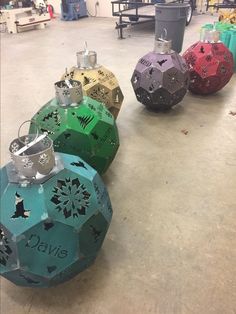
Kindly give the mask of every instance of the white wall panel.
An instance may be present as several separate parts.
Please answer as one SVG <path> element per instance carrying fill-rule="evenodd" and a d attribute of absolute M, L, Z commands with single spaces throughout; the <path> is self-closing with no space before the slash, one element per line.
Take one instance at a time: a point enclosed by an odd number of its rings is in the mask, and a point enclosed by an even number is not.
<path fill-rule="evenodd" d="M 93 15 L 95 15 L 95 4 L 97 1 L 99 2 L 99 6 L 97 6 L 97 16 L 100 17 L 111 17 L 112 15 L 112 9 L 110 0 L 88 0 L 86 2 L 88 11 Z M 48 0 L 48 3 L 53 5 L 56 14 L 60 14 L 61 11 L 60 6 L 61 1 L 59 0 Z"/>

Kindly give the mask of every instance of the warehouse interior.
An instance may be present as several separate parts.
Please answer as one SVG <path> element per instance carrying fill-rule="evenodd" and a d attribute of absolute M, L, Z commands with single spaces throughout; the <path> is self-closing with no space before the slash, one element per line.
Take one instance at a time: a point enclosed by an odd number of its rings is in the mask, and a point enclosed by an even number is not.
<path fill-rule="evenodd" d="M 1 36 L 1 168 L 10 162 L 9 145 L 17 136 L 21 123 L 32 118 L 39 109 L 55 96 L 54 83 L 60 80 L 65 70 L 77 64 L 76 52 L 83 50 L 86 41 L 90 50 L 97 52 L 98 62 L 114 73 L 123 92 L 124 98 L 116 123 L 119 133 L 120 147 L 111 165 L 102 178 L 107 188 L 113 208 L 113 216 L 109 229 L 96 259 L 92 265 L 65 283 L 47 288 L 18 286 L 1 276 L 1 314 L 73 313 L 86 314 L 144 314 L 148 313 L 165 314 L 236 314 L 236 248 L 235 244 L 236 224 L 236 77 L 235 72 L 227 85 L 219 91 L 210 95 L 199 95 L 188 91 L 181 102 L 167 111 L 154 111 L 147 108 L 137 100 L 131 84 L 131 78 L 139 59 L 153 50 L 155 38 L 155 22 L 124 27 L 124 40 L 119 39 L 115 24 L 119 19 L 111 16 L 111 5 L 109 1 L 100 1 L 105 9 L 99 11 L 102 16 L 82 18 L 74 21 L 65 21 L 60 19 L 60 5 L 54 0 L 54 17 L 44 29 L 37 29 L 11 34 L 2 31 Z M 192 45 L 199 40 L 201 26 L 218 21 L 219 12 L 201 12 L 197 9 L 185 31 L 181 55 Z M 87 1 L 92 12 L 94 5 Z"/>

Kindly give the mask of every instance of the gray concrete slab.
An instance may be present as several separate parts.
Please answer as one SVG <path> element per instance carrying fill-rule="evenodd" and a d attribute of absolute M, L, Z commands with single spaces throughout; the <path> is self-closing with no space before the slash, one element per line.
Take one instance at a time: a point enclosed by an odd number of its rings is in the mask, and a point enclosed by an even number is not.
<path fill-rule="evenodd" d="M 66 67 L 74 65 L 76 61 L 75 52 L 83 47 L 83 41 L 87 40 L 90 48 L 98 52 L 99 62 L 116 73 L 125 96 L 125 101 L 117 121 L 119 128 L 121 145 L 115 160 L 104 178 L 108 186 L 114 210 L 113 220 L 102 250 L 95 264 L 89 269 L 69 282 L 55 288 L 39 290 L 17 287 L 5 280 L 1 279 L 1 314 L 43 313 L 115 314 L 147 313 L 170 314 L 236 314 L 236 117 L 228 113 L 236 110 L 236 75 L 220 93 L 207 97 L 193 96 L 189 92 L 181 104 L 168 113 L 152 114 L 136 101 L 130 82 L 130 77 L 138 59 L 153 48 L 154 24 L 125 30 L 127 39 L 118 41 L 113 19 L 89 19 L 72 22 L 52 21 L 49 27 L 41 31 L 37 30 L 14 35 L 2 34 L 1 52 L 2 78 L 1 98 L 2 102 L 1 151 L 2 165 L 8 161 L 8 143 L 16 136 L 18 127 L 23 120 L 31 118 L 34 113 L 54 95 L 53 82 L 58 80 Z M 212 16 L 203 15 L 194 18 L 191 24 L 186 30 L 184 45 L 185 49 L 199 38 L 200 25 L 215 20 Z M 181 129 L 187 129 L 189 134 L 183 135 Z"/>

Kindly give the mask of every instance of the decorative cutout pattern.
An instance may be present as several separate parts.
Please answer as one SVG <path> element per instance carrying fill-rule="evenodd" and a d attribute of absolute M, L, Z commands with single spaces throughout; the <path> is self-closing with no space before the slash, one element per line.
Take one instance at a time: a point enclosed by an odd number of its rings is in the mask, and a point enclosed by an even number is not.
<path fill-rule="evenodd" d="M 190 53 L 187 60 L 188 63 L 193 66 L 196 64 L 196 56 L 192 53 Z"/>
<path fill-rule="evenodd" d="M 157 62 L 161 67 L 166 61 L 167 63 L 167 59 L 164 59 L 160 61 L 157 61 Z"/>
<path fill-rule="evenodd" d="M 12 142 L 11 148 L 11 152 L 14 153 L 18 151 L 19 149 L 19 143 L 18 145 L 15 141 L 13 144 Z"/>
<path fill-rule="evenodd" d="M 48 273 L 50 273 L 54 272 L 57 268 L 54 264 L 53 266 L 47 266 Z"/>
<path fill-rule="evenodd" d="M 72 166 L 81 167 L 87 170 L 87 169 L 84 163 L 80 161 L 76 162 L 72 162 L 71 164 Z"/>
<path fill-rule="evenodd" d="M 103 101 L 101 102 L 108 103 L 109 101 L 109 91 L 104 88 L 102 88 L 99 86 L 98 86 L 92 90 L 90 94 L 91 97 L 98 100 L 99 101 Z"/>
<path fill-rule="evenodd" d="M 94 111 L 96 111 L 96 109 L 94 105 L 92 104 L 88 104 L 89 108 L 93 110 Z"/>
<path fill-rule="evenodd" d="M 209 62 L 212 60 L 212 56 L 211 55 L 207 55 L 206 57 L 206 61 Z"/>
<path fill-rule="evenodd" d="M 205 50 L 203 46 L 202 47 L 201 45 L 200 50 L 199 52 L 203 54 L 205 53 Z"/>
<path fill-rule="evenodd" d="M 94 242 L 97 243 L 99 239 L 102 232 L 102 231 L 96 229 L 94 226 L 90 225 L 90 230 L 91 228 L 92 235 L 94 238 Z"/>
<path fill-rule="evenodd" d="M 40 128 L 43 133 L 46 132 L 50 135 L 53 135 L 54 133 L 54 132 L 44 128 Z"/>
<path fill-rule="evenodd" d="M 37 281 L 36 281 L 27 276 L 26 276 L 22 274 L 20 274 L 20 278 L 21 276 L 24 280 L 25 279 L 26 282 L 30 284 L 38 284 L 41 282 Z"/>
<path fill-rule="evenodd" d="M 71 134 L 69 133 L 64 133 L 65 140 L 66 139 L 67 139 L 71 137 Z"/>
<path fill-rule="evenodd" d="M 63 96 L 69 96 L 70 94 L 69 90 L 68 89 L 64 89 L 62 93 Z"/>
<path fill-rule="evenodd" d="M 6 266 L 10 256 L 12 253 L 12 249 L 10 248 L 8 239 L 5 235 L 3 230 L 1 228 L 0 230 L 0 264 L 4 266 Z"/>
<path fill-rule="evenodd" d="M 44 225 L 44 230 L 48 231 L 50 229 L 55 225 L 51 222 L 45 222 Z"/>
<path fill-rule="evenodd" d="M 99 136 L 94 132 L 92 132 L 91 135 L 95 140 L 98 140 L 99 138 Z"/>
<path fill-rule="evenodd" d="M 29 169 L 33 167 L 33 162 L 27 157 L 25 158 L 23 158 L 22 161 L 24 164 L 24 168 L 28 168 Z"/>
<path fill-rule="evenodd" d="M 14 215 L 10 218 L 18 218 L 20 217 L 25 218 L 29 218 L 30 214 L 30 210 L 25 210 L 24 205 L 24 199 L 20 197 L 22 196 L 20 195 L 16 192 L 15 195 L 15 210 L 16 208 Z"/>
<path fill-rule="evenodd" d="M 87 190 L 83 183 L 82 185 L 78 178 L 74 179 L 69 178 L 64 180 L 57 180 L 57 185 L 52 191 L 54 194 L 51 200 L 56 205 L 56 209 L 64 215 L 65 219 L 72 217 L 73 218 L 77 218 L 81 215 L 86 215 L 86 210 L 89 205 L 90 194 Z"/>
<path fill-rule="evenodd" d="M 42 120 L 44 122 L 49 122 L 50 119 L 53 119 L 54 124 L 55 124 L 59 127 L 61 125 L 60 116 L 57 110 L 54 111 L 49 113 L 45 116 L 44 117 Z"/>
<path fill-rule="evenodd" d="M 42 165 L 44 165 L 48 163 L 49 161 L 49 156 L 46 154 L 44 153 L 40 155 L 39 158 L 39 163 Z"/>
<path fill-rule="evenodd" d="M 84 76 L 83 86 L 84 84 L 84 86 L 89 84 L 90 83 L 90 79 L 86 76 Z"/>
<path fill-rule="evenodd" d="M 94 118 L 94 116 L 77 116 L 78 121 L 79 119 L 80 124 L 84 130 L 90 123 L 91 123 Z"/>

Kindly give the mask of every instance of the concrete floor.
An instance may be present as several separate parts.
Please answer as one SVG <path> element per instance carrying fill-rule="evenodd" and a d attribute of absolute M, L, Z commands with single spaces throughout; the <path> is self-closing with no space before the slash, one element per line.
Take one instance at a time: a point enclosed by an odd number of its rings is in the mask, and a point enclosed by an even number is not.
<path fill-rule="evenodd" d="M 74 65 L 76 61 L 75 52 L 83 48 L 83 41 L 87 40 L 90 48 L 98 52 L 99 62 L 115 72 L 120 82 L 125 99 L 118 121 L 121 145 L 115 160 L 104 178 L 107 183 L 114 210 L 112 223 L 100 254 L 92 267 L 69 282 L 51 289 L 39 289 L 19 288 L 2 278 L 1 285 L 1 314 L 23 313 L 38 314 L 50 313 L 109 314 L 144 314 L 148 313 L 169 314 L 236 314 L 236 117 L 229 114 L 230 110 L 236 111 L 236 74 L 222 91 L 213 96 L 203 97 L 188 94 L 181 104 L 168 113 L 156 114 L 149 112 L 136 101 L 130 82 L 130 77 L 138 59 L 153 48 L 153 25 L 126 30 L 127 40 L 117 40 L 113 19 L 90 19 L 72 22 L 53 21 L 47 29 L 14 35 L 2 34 L 2 104 L 2 164 L 9 161 L 8 144 L 16 136 L 19 124 L 26 119 L 30 119 L 35 112 L 54 95 L 53 83 L 58 80 L 66 67 Z M 203 15 L 194 18 L 191 24 L 186 30 L 184 49 L 198 39 L 201 25 L 216 18 Z M 182 128 L 190 131 L 186 136 L 181 132 Z"/>

